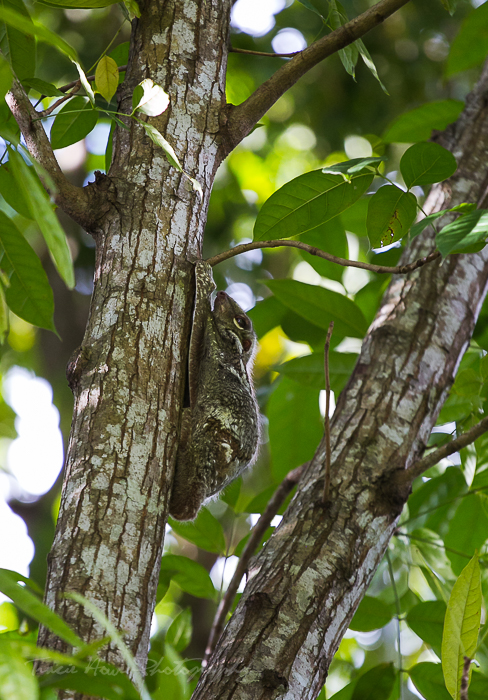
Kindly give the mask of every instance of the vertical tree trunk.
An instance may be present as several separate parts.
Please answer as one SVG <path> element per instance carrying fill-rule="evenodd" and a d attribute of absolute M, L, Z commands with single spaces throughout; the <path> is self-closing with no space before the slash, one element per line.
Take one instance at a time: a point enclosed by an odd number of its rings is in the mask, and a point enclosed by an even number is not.
<path fill-rule="evenodd" d="M 82 347 L 70 365 L 69 376 L 75 395 L 74 415 L 67 457 L 60 512 L 49 567 L 46 599 L 87 641 L 104 635 L 101 629 L 72 602 L 62 598 L 63 593 L 76 589 L 96 604 L 127 635 L 126 639 L 142 670 L 145 666 L 163 541 L 168 490 L 176 453 L 193 291 L 192 265 L 188 262 L 199 255 L 213 177 L 217 167 L 219 116 L 223 104 L 230 2 L 214 0 L 204 2 L 145 2 L 141 18 L 133 22 L 129 65 L 121 97 L 121 109 L 130 113 L 132 89 L 147 76 L 166 89 L 171 99 L 169 110 L 154 123 L 174 148 L 185 170 L 200 181 L 204 194 L 202 202 L 186 181 L 168 162 L 162 150 L 153 145 L 140 125 L 130 124 L 130 131 L 118 130 L 114 146 L 114 159 L 108 177 L 99 176 L 94 186 L 106 192 L 106 203 L 94 232 L 97 247 L 95 283 L 89 319 Z M 63 647 L 44 629 L 40 638 L 43 645 Z M 121 663 L 116 650 L 109 651 L 107 659 Z"/>

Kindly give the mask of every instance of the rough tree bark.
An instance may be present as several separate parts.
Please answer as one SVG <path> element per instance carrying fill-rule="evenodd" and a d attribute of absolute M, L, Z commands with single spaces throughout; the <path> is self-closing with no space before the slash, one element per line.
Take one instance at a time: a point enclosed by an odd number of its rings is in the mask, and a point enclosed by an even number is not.
<path fill-rule="evenodd" d="M 71 589 L 85 594 L 123 631 L 141 669 L 145 667 L 164 532 L 167 498 L 176 455 L 192 299 L 192 260 L 199 256 L 211 187 L 219 163 L 287 89 L 317 63 L 380 23 L 409 0 L 383 0 L 352 22 L 315 43 L 286 64 L 248 100 L 234 110 L 225 105 L 224 84 L 228 43 L 230 0 L 144 0 L 140 20 L 134 20 L 127 78 L 121 89 L 121 111 L 130 112 L 132 88 L 148 76 L 170 93 L 170 109 L 153 122 L 172 144 L 185 169 L 203 185 L 202 202 L 137 125 L 117 131 L 111 172 L 83 190 L 69 185 L 60 172 L 38 122 L 32 122 L 32 107 L 16 85 L 9 100 L 31 151 L 55 178 L 58 204 L 95 236 L 97 247 L 95 285 L 89 321 L 81 349 L 69 366 L 69 377 L 76 398 L 59 519 L 50 560 L 46 599 L 87 642 L 104 634 L 79 607 L 61 596 Z M 392 282 L 380 311 L 365 340 L 358 365 L 337 407 L 333 424 L 333 499 L 325 508 L 319 503 L 324 485 L 320 467 L 308 471 L 282 523 L 253 566 L 246 591 L 197 688 L 196 698 L 314 698 L 323 684 L 331 658 L 385 550 L 409 490 L 409 479 L 397 477 L 421 454 L 469 339 L 485 292 L 488 273 L 488 252 L 453 257 Z M 430 199 L 431 208 L 468 199 L 481 204 L 485 195 L 488 125 L 483 99 L 488 80 L 486 73 L 447 143 L 462 165 L 449 187 L 438 187 Z M 405 253 L 411 260 L 432 250 L 432 243 L 424 235 Z M 62 649 L 64 645 L 45 630 L 40 633 L 43 644 Z M 109 648 L 106 658 L 122 666 L 117 650 Z"/>

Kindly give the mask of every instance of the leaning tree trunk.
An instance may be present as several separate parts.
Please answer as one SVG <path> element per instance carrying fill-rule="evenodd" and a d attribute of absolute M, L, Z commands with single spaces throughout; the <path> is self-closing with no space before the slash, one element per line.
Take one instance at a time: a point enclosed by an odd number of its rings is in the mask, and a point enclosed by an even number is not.
<path fill-rule="evenodd" d="M 105 194 L 106 204 L 93 231 L 97 246 L 95 282 L 90 315 L 83 343 L 67 371 L 75 395 L 74 416 L 68 451 L 60 511 L 50 559 L 46 600 L 87 641 L 103 636 L 103 631 L 72 602 L 61 596 L 70 589 L 84 594 L 127 634 L 126 640 L 141 669 L 145 668 L 163 542 L 169 486 L 176 455 L 192 299 L 192 259 L 199 257 L 209 197 L 217 164 L 219 117 L 223 107 L 230 1 L 208 0 L 202 3 L 149 1 L 141 4 L 142 17 L 133 24 L 129 65 L 121 96 L 121 111 L 130 112 L 132 89 L 148 76 L 171 93 L 170 109 L 154 123 L 174 147 L 185 170 L 198 179 L 204 191 L 203 202 L 138 125 L 130 124 L 130 131 L 118 130 L 114 148 L 114 161 L 107 177 L 99 176 L 94 187 Z M 64 645 L 44 628 L 39 642 L 62 649 Z M 123 666 L 115 648 L 106 657 Z"/>
<path fill-rule="evenodd" d="M 322 499 L 324 484 L 324 459 L 306 472 L 279 527 L 251 565 L 246 589 L 195 691 L 193 699 L 231 700 L 314 700 L 325 682 L 328 668 L 353 615 L 383 557 L 410 489 L 409 467 L 420 457 L 471 337 L 488 284 L 488 247 L 479 254 L 450 256 L 440 265 L 438 260 L 405 277 L 394 277 L 365 339 L 356 368 L 338 402 L 331 427 L 332 463 L 331 498 L 325 508 Z M 425 206 L 428 212 L 467 201 L 486 207 L 488 148 L 487 68 L 456 125 L 443 138 L 443 144 L 456 155 L 460 168 L 450 181 L 434 188 Z M 405 262 L 419 258 L 432 250 L 432 238 L 427 235 L 417 238 L 403 256 Z"/>

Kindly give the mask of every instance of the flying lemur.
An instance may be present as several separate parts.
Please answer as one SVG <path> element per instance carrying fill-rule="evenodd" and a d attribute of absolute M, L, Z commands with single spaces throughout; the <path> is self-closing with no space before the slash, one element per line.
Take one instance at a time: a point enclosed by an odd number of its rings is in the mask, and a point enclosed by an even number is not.
<path fill-rule="evenodd" d="M 195 266 L 196 294 L 188 361 L 190 407 L 184 409 L 175 475 L 169 509 L 172 517 L 179 520 L 191 520 L 195 518 L 203 502 L 220 491 L 255 460 L 259 436 L 259 416 L 251 374 L 256 344 L 256 336 L 250 319 L 235 301 L 223 291 L 217 292 L 213 310 L 210 296 L 215 288 L 210 265 L 204 261 L 198 261 Z"/>

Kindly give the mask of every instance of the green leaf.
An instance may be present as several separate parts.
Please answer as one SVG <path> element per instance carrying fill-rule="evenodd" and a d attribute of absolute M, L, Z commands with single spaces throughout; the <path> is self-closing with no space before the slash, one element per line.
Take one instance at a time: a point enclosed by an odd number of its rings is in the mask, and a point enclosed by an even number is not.
<path fill-rule="evenodd" d="M 302 242 L 341 258 L 348 259 L 348 244 L 345 230 L 338 216 L 313 230 L 300 236 Z M 342 266 L 311 254 L 304 251 L 300 251 L 300 256 L 314 268 L 321 276 L 341 282 L 344 269 Z"/>
<path fill-rule="evenodd" d="M 91 86 L 83 69 L 79 62 L 73 60 L 79 74 L 80 81 L 88 97 L 92 107 L 95 107 L 95 96 Z"/>
<path fill-rule="evenodd" d="M 355 631 L 365 632 L 372 631 L 383 627 L 390 622 L 393 616 L 388 605 L 376 598 L 369 596 L 365 596 L 361 602 L 348 628 Z"/>
<path fill-rule="evenodd" d="M 486 58 L 486 53 L 488 42 L 488 6 L 482 4 L 471 12 L 465 19 L 462 24 L 459 32 L 452 42 L 446 65 L 445 76 L 449 77 L 457 73 L 481 64 Z"/>
<path fill-rule="evenodd" d="M 65 41 L 56 34 L 36 21 L 27 18 L 21 14 L 7 7 L 4 0 L 3 5 L 0 9 L 0 20 L 30 37 L 35 36 L 41 41 L 49 44 L 55 47 L 74 61 L 77 61 L 77 55 L 75 50 Z M 18 77 L 20 79 L 34 75 L 35 71 L 30 65 L 28 71 L 24 74 L 21 73 Z M 14 71 L 16 69 L 14 64 Z"/>
<path fill-rule="evenodd" d="M 27 587 L 21 586 L 16 581 L 24 579 L 15 572 L 5 569 L 0 569 L 0 591 L 5 595 L 12 599 L 15 605 L 28 615 L 42 624 L 62 639 L 72 646 L 83 648 L 85 644 L 68 626 L 60 617 L 37 598 L 34 595 Z"/>
<path fill-rule="evenodd" d="M 367 229 L 370 242 L 372 248 L 381 248 L 397 241 L 405 236 L 413 223 L 417 214 L 417 199 L 412 193 L 403 191 L 394 185 L 384 185 L 370 199 L 367 218 Z"/>
<path fill-rule="evenodd" d="M 51 144 L 53 149 L 58 149 L 66 147 L 81 140 L 90 133 L 97 123 L 99 114 L 97 110 L 92 108 L 91 104 L 85 97 L 74 97 L 67 102 L 58 113 L 55 118 L 51 131 Z"/>
<path fill-rule="evenodd" d="M 439 656 L 442 642 L 442 637 L 446 607 L 445 601 L 428 601 L 420 603 L 412 608 L 407 614 L 407 622 L 410 628 L 425 642 L 430 645 Z"/>
<path fill-rule="evenodd" d="M 487 511 L 488 497 L 483 494 L 477 493 L 462 499 L 457 508 L 454 516 L 449 524 L 449 528 L 444 540 L 446 547 L 455 551 L 446 551 L 454 573 L 458 575 L 466 564 L 466 557 L 471 556 L 482 547 L 488 538 L 488 518 Z M 459 552 L 466 556 L 459 555 L 454 552 Z"/>
<path fill-rule="evenodd" d="M 362 338 L 366 332 L 368 327 L 363 315 L 359 308 L 352 300 L 340 294 L 324 288 L 291 280 L 274 280 L 265 282 L 276 297 L 287 307 L 320 328 L 327 330 L 331 321 L 334 321 L 334 338 L 347 336 Z"/>
<path fill-rule="evenodd" d="M 130 42 L 126 41 L 118 45 L 108 54 L 116 63 L 118 67 L 125 66 L 128 62 Z M 119 70 L 119 83 L 120 81 L 120 74 L 125 75 L 125 72 L 121 73 Z"/>
<path fill-rule="evenodd" d="M 62 8 L 71 9 L 94 9 L 106 7 L 117 3 L 120 0 L 39 0 L 41 4 L 60 9 Z"/>
<path fill-rule="evenodd" d="M 34 218 L 42 233 L 57 270 L 69 289 L 74 288 L 75 282 L 72 260 L 65 233 L 61 227 L 50 202 L 49 198 L 32 169 L 28 167 L 21 156 L 9 148 L 9 162 L 17 185 L 24 195 L 24 199 L 30 203 L 32 218 Z"/>
<path fill-rule="evenodd" d="M 39 697 L 39 689 L 36 677 L 33 672 L 31 664 L 26 663 L 25 659 L 15 650 L 2 645 L 0 648 L 0 697 L 3 700 L 37 700 Z"/>
<path fill-rule="evenodd" d="M 137 121 L 141 124 L 152 141 L 163 149 L 170 164 L 180 172 L 184 172 L 174 150 L 171 146 L 155 127 L 142 121 L 137 119 Z"/>
<path fill-rule="evenodd" d="M 457 100 L 440 100 L 425 104 L 400 116 L 388 127 L 383 136 L 383 141 L 388 142 L 411 143 L 428 140 L 431 136 L 433 130 L 443 130 L 450 124 L 456 121 L 464 106 L 464 102 Z"/>
<path fill-rule="evenodd" d="M 318 170 L 299 176 L 283 186 L 264 203 L 257 217 L 254 228 L 254 241 L 291 238 L 313 230 L 335 217 L 349 207 L 363 195 L 373 180 L 373 173 L 362 171 L 346 176 L 342 174 L 335 175 Z M 358 160 L 346 162 L 350 167 L 356 164 Z"/>
<path fill-rule="evenodd" d="M 383 83 L 379 77 L 376 67 L 362 39 L 358 39 L 355 43 L 363 60 L 363 61 L 372 74 L 379 83 L 382 89 L 386 95 L 389 95 L 388 91 Z"/>
<path fill-rule="evenodd" d="M 162 559 L 160 579 L 173 580 L 185 591 L 197 597 L 213 599 L 215 595 L 215 589 L 207 571 L 202 565 L 186 557 L 172 554 L 165 554 Z"/>
<path fill-rule="evenodd" d="M 9 23 L 0 22 L 0 48 L 3 54 L 9 61 L 18 79 L 22 80 L 27 77 L 34 75 L 36 70 L 36 52 L 35 41 L 28 32 L 24 33 L 24 29 L 20 27 L 16 27 Z M 29 13 L 22 0 L 0 0 L 0 19 L 3 11 L 11 12 L 21 18 L 21 22 L 32 25 L 32 21 Z"/>
<path fill-rule="evenodd" d="M 46 274 L 37 256 L 13 222 L 4 213 L 0 211 L 0 267 L 8 276 L 10 284 L 5 291 L 5 299 L 11 310 L 20 317 L 32 324 L 50 330 L 55 331 L 53 319 L 54 305 L 53 293 Z"/>
<path fill-rule="evenodd" d="M 352 700 L 388 700 L 395 684 L 396 676 L 396 672 L 392 663 L 383 663 L 371 669 L 357 679 L 352 696 Z"/>
<path fill-rule="evenodd" d="M 326 21 L 322 14 L 321 14 L 309 0 L 298 0 L 302 5 L 311 11 L 315 14 L 325 22 Z"/>
<path fill-rule="evenodd" d="M 105 156 L 105 171 L 108 173 L 111 165 L 113 152 L 113 137 L 115 130 L 116 126 L 116 122 L 112 119 L 107 146 Z"/>
<path fill-rule="evenodd" d="M 453 252 L 463 251 L 470 246 L 480 241 L 485 240 L 488 235 L 488 210 L 484 209 L 479 209 L 457 219 L 444 227 L 436 236 L 436 244 L 438 249 L 444 257 Z"/>
<path fill-rule="evenodd" d="M 179 522 L 171 518 L 168 521 L 175 533 L 188 541 L 193 543 L 202 549 L 219 554 L 224 554 L 226 547 L 224 534 L 222 526 L 218 520 L 213 516 L 207 508 L 203 507 L 194 521 Z"/>
<path fill-rule="evenodd" d="M 481 615 L 482 600 L 480 571 L 478 558 L 476 554 L 463 570 L 454 585 L 447 607 L 442 644 L 442 667 L 446 687 L 454 700 L 458 700 L 464 664 L 464 655 L 473 659 L 477 644 Z"/>
<path fill-rule="evenodd" d="M 169 104 L 169 97 L 162 87 L 156 84 L 150 79 L 145 79 L 137 86 L 142 89 L 142 96 L 138 90 L 137 94 L 141 96 L 134 107 L 133 105 L 133 111 L 137 110 L 149 116 L 157 116 L 166 110 Z M 134 90 L 134 96 L 136 93 Z"/>
<path fill-rule="evenodd" d="M 58 672 L 43 674 L 39 681 L 39 685 L 43 689 L 53 688 L 77 691 L 80 695 L 111 700 L 140 700 L 141 697 L 126 674 L 112 665 L 104 662 L 96 658 L 88 668 L 79 668 L 73 667 L 69 669 L 69 673 L 60 673 Z"/>
<path fill-rule="evenodd" d="M 192 626 L 192 613 L 190 608 L 188 607 L 178 614 L 171 624 L 166 634 L 165 642 L 169 644 L 178 652 L 183 651 L 190 643 L 192 636 L 193 629 Z"/>
<path fill-rule="evenodd" d="M 97 89 L 107 102 L 110 102 L 116 91 L 119 83 L 119 73 L 117 64 L 113 59 L 106 55 L 98 62 L 95 74 L 95 80 Z"/>
<path fill-rule="evenodd" d="M 309 355 L 295 358 L 280 365 L 273 367 L 276 371 L 287 376 L 297 382 L 301 384 L 321 390 L 325 388 L 324 363 L 324 352 L 316 352 Z M 331 351 L 329 354 L 329 372 L 331 388 L 337 397 L 344 387 L 352 372 L 357 360 L 357 354 L 353 353 L 344 353 Z"/>
<path fill-rule="evenodd" d="M 12 175 L 11 170 L 7 164 L 0 165 L 0 193 L 8 204 L 16 211 L 23 216 L 32 220 L 33 216 L 29 202 L 25 200 L 23 192 L 17 185 Z"/>
<path fill-rule="evenodd" d="M 403 155 L 400 161 L 400 169 L 406 185 L 409 189 L 414 186 L 423 186 L 443 181 L 453 175 L 457 168 L 457 164 L 453 154 L 438 144 L 431 142 L 424 142 L 415 144 L 408 148 Z"/>
<path fill-rule="evenodd" d="M 281 482 L 290 470 L 311 459 L 323 433 L 323 423 L 319 409 L 319 391 L 298 384 L 284 377 L 279 382 L 268 401 L 267 414 L 269 421 L 269 442 L 271 457 L 271 466 L 274 482 Z M 299 441 L 296 435 L 300 435 Z"/>
<path fill-rule="evenodd" d="M 9 331 L 9 315 L 7 303 L 5 297 L 5 292 L 4 288 L 2 284 L 0 284 L 0 342 L 2 345 L 5 341 Z M 3 429 L 2 421 L 0 417 L 0 435 L 5 436 Z M 0 404 L 0 414 L 7 405 L 3 401 Z M 16 432 L 14 429 L 14 438 Z"/>
<path fill-rule="evenodd" d="M 280 325 L 283 318 L 287 312 L 286 308 L 274 295 L 269 297 L 257 303 L 256 306 L 247 313 L 252 322 L 258 338 L 262 338 L 267 333 L 274 328 Z"/>
<path fill-rule="evenodd" d="M 31 88 L 33 89 L 42 95 L 49 96 L 65 96 L 66 93 L 64 93 L 61 91 L 54 85 L 43 80 L 34 78 L 22 79 L 22 83 L 25 88 Z"/>
<path fill-rule="evenodd" d="M 428 662 L 423 662 L 411 667 L 408 672 L 413 683 L 417 690 L 428 700 L 450 700 L 450 696 L 446 689 L 442 672 L 441 664 L 437 664 Z"/>
<path fill-rule="evenodd" d="M 3 98 L 10 89 L 12 82 L 13 78 L 12 71 L 8 63 L 2 55 L 0 55 L 0 98 Z"/>
<path fill-rule="evenodd" d="M 429 226 L 436 220 L 451 210 L 445 209 L 434 213 L 427 216 L 412 226 L 410 232 L 410 237 L 413 238 L 420 234 Z"/>

